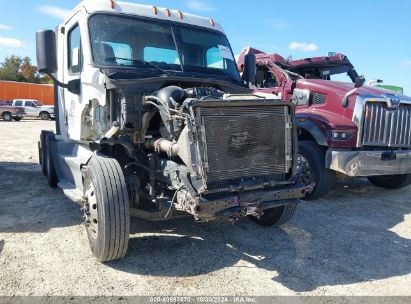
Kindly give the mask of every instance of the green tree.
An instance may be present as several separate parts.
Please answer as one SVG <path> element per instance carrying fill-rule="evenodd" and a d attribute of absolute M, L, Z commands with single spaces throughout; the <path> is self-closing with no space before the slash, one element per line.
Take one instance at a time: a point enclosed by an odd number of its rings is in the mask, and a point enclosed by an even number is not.
<path fill-rule="evenodd" d="M 32 65 L 31 63 L 31 59 L 28 57 L 26 57 L 22 59 L 22 63 L 20 65 L 20 69 L 19 71 L 21 75 L 25 78 L 25 81 L 35 83 L 39 83 L 40 81 L 39 75 L 38 75 L 37 71 L 37 67 Z"/>
<path fill-rule="evenodd" d="M 31 63 L 31 57 L 26 57 L 22 58 L 22 57 L 15 55 L 7 56 L 1 64 L 0 62 L 0 80 L 16 81 L 20 82 L 43 83 L 52 83 L 52 81 L 48 75 L 42 74 L 38 72 L 38 68 Z"/>
<path fill-rule="evenodd" d="M 5 58 L 3 63 L 1 63 L 0 72 L 0 79 L 4 80 L 15 81 L 23 81 L 25 80 L 23 75 L 21 75 L 20 71 L 20 67 L 23 63 L 23 59 L 18 56 L 12 55 Z"/>

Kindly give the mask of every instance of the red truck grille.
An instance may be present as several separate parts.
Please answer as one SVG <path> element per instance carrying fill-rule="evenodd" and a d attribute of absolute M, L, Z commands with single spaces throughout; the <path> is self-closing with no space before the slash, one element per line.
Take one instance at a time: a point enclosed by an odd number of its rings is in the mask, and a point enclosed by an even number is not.
<path fill-rule="evenodd" d="M 363 145 L 370 146 L 404 147 L 411 147 L 411 105 L 401 104 L 397 109 L 390 109 L 386 107 L 384 103 L 366 103 L 363 137 Z"/>

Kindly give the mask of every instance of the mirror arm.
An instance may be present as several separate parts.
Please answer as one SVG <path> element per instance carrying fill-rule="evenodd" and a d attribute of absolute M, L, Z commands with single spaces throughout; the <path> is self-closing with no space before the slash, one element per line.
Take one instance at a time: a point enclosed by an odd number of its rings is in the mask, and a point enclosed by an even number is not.
<path fill-rule="evenodd" d="M 58 85 L 60 87 L 68 89 L 68 84 L 65 84 L 61 82 L 51 73 L 47 72 L 46 74 L 52 79 L 54 83 Z"/>
<path fill-rule="evenodd" d="M 345 95 L 342 100 L 341 103 L 344 108 L 347 108 L 349 105 L 349 97 L 353 96 L 353 95 L 357 94 L 358 88 L 354 88 Z"/>
<path fill-rule="evenodd" d="M 77 79 L 69 81 L 68 84 L 63 83 L 58 80 L 52 73 L 47 73 L 47 74 L 53 81 L 55 83 L 60 87 L 67 89 L 71 92 L 71 93 L 79 95 L 80 93 L 80 79 Z"/>

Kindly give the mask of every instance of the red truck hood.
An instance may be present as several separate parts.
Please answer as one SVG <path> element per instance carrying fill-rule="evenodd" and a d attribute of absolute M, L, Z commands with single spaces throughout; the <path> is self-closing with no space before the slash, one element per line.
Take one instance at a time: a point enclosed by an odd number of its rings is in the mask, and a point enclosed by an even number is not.
<path fill-rule="evenodd" d="M 305 87 L 309 87 L 314 90 L 317 90 L 323 93 L 332 92 L 337 95 L 338 95 L 342 98 L 350 91 L 355 87 L 353 83 L 333 81 L 328 80 L 312 79 L 305 79 L 303 80 L 299 80 L 298 83 Z M 390 94 L 405 98 L 410 98 L 406 96 L 389 90 L 370 86 L 365 86 L 358 89 L 358 95 L 371 95 L 378 96 Z"/>

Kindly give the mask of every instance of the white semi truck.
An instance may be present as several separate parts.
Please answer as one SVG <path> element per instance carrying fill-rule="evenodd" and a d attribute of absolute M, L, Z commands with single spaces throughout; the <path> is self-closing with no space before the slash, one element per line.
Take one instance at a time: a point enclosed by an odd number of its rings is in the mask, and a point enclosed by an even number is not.
<path fill-rule="evenodd" d="M 56 133 L 42 131 L 39 144 L 39 156 L 43 171 L 52 187 L 58 187 L 70 198 L 82 206 L 91 250 L 101 262 L 122 258 L 126 252 L 129 238 L 130 216 L 159 221 L 191 214 L 199 222 L 219 219 L 234 220 L 246 215 L 259 224 L 266 226 L 283 223 L 290 219 L 295 210 L 298 198 L 312 190 L 312 186 L 302 186 L 296 178 L 296 143 L 293 106 L 270 95 L 253 95 L 245 84 L 255 78 L 255 56 L 248 56 L 243 80 L 239 75 L 230 45 L 220 25 L 213 20 L 163 8 L 106 0 L 82 1 L 55 30 L 37 31 L 37 60 L 40 71 L 49 74 L 56 83 Z"/>

